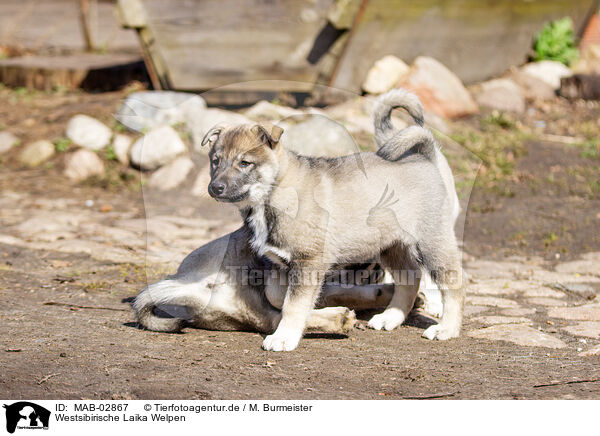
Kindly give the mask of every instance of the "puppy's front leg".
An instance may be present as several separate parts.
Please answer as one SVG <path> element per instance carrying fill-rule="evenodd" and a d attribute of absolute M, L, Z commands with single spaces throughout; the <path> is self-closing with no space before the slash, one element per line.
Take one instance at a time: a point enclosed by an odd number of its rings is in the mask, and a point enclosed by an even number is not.
<path fill-rule="evenodd" d="M 281 321 L 273 334 L 266 337 L 263 342 L 263 349 L 270 351 L 290 351 L 295 349 L 303 335 L 309 315 L 316 301 L 323 282 L 323 274 L 319 274 L 317 269 L 304 265 L 304 266 L 290 269 L 290 283 L 283 304 Z"/>

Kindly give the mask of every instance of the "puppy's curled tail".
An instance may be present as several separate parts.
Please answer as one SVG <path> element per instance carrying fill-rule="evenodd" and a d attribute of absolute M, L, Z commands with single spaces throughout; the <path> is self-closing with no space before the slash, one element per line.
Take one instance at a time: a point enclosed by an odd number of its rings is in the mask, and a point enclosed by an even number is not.
<path fill-rule="evenodd" d="M 423 109 L 419 99 L 416 95 L 404 89 L 398 88 L 389 91 L 379 96 L 375 102 L 373 112 L 375 136 L 377 144 L 381 146 L 387 142 L 391 137 L 399 131 L 393 127 L 391 120 L 391 112 L 396 108 L 401 108 L 407 111 L 419 127 L 424 125 Z"/>
<path fill-rule="evenodd" d="M 386 160 L 395 161 L 401 159 L 405 153 L 410 150 L 423 155 L 429 159 L 435 159 L 435 140 L 430 131 L 423 127 L 424 122 L 423 109 L 418 97 L 414 94 L 404 89 L 394 89 L 377 97 L 374 107 L 374 126 L 376 143 L 379 147 L 377 154 Z M 396 108 L 406 109 L 418 126 L 412 126 L 399 130 L 394 127 L 391 120 L 391 111 Z"/>
<path fill-rule="evenodd" d="M 173 280 L 166 279 L 148 286 L 140 292 L 133 302 L 133 308 L 136 314 L 138 323 L 149 330 L 164 332 L 178 332 L 187 325 L 186 319 L 176 318 L 166 318 L 160 317 L 154 314 L 154 310 L 157 306 L 168 304 L 185 306 L 189 301 L 190 297 L 189 290 L 183 285 Z"/>

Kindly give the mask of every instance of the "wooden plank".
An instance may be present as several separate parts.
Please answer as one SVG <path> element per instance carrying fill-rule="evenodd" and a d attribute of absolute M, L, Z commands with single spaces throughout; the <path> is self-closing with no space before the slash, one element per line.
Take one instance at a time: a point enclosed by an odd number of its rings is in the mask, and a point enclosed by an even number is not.
<path fill-rule="evenodd" d="M 416 56 L 425 55 L 434 57 L 443 63 L 467 83 L 484 80 L 499 75 L 510 66 L 522 64 L 531 50 L 534 35 L 542 28 L 544 22 L 566 16 L 572 16 L 577 30 L 582 26 L 589 11 L 595 2 L 591 0 L 456 0 L 451 1 L 433 0 L 370 0 L 342 60 L 336 76 L 331 82 L 332 86 L 358 92 L 368 70 L 376 60 L 386 55 L 394 54 L 409 64 Z"/>
<path fill-rule="evenodd" d="M 239 84 L 238 89 L 252 88 L 251 84 L 243 85 L 239 83 L 260 80 L 284 80 L 296 82 L 291 91 L 309 91 L 318 74 L 318 65 L 310 63 L 307 58 L 319 32 L 327 24 L 326 15 L 334 0 L 285 0 L 281 1 L 253 0 L 241 3 L 236 0 L 173 0 L 166 2 L 159 0 L 144 0 L 149 30 L 156 42 L 156 46 L 166 66 L 170 83 L 175 89 L 210 89 L 235 83 Z M 273 89 L 282 88 L 273 82 Z"/>
<path fill-rule="evenodd" d="M 49 91 L 56 88 L 74 89 L 81 87 L 88 89 L 113 89 L 134 79 L 139 79 L 143 73 L 143 67 L 140 57 L 135 55 L 119 54 L 104 55 L 96 54 L 80 54 L 65 56 L 33 56 L 0 60 L 0 82 L 8 86 L 17 87 L 24 87 Z"/>

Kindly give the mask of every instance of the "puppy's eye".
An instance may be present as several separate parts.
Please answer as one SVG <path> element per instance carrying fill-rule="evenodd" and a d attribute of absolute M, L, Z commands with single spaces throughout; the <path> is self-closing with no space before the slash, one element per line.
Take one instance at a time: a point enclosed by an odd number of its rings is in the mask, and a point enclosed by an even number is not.
<path fill-rule="evenodd" d="M 243 160 L 239 162 L 239 166 L 243 168 L 247 168 L 254 164 L 253 163 L 248 161 Z"/>
<path fill-rule="evenodd" d="M 218 156 L 214 156 L 211 161 L 212 165 L 217 166 L 219 163 L 219 158 Z"/>

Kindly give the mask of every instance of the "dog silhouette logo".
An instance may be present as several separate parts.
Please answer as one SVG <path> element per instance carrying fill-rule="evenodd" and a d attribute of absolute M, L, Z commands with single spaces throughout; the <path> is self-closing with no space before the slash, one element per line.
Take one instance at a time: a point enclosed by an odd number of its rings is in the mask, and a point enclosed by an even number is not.
<path fill-rule="evenodd" d="M 23 402 L 17 402 L 10 405 L 2 405 L 6 410 L 6 428 L 9 433 L 14 433 L 17 428 L 22 429 L 48 429 L 51 412 L 45 408 L 34 403 L 22 401 Z"/>

